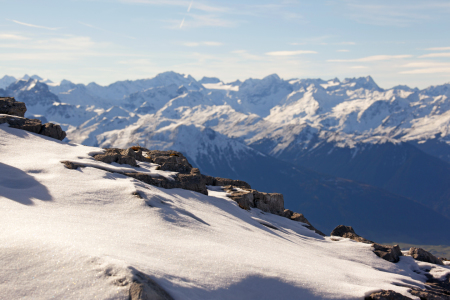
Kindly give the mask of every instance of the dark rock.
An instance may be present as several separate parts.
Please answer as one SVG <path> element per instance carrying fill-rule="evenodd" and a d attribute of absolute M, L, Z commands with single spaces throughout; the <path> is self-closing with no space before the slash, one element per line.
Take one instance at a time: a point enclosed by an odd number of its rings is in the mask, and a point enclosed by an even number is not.
<path fill-rule="evenodd" d="M 413 298 L 410 298 L 391 290 L 381 290 L 383 291 L 373 293 L 371 294 L 367 297 L 365 297 L 365 300 L 410 300 Z"/>
<path fill-rule="evenodd" d="M 131 194 L 133 195 L 140 199 L 144 199 L 143 198 L 138 191 L 136 191 Z"/>
<path fill-rule="evenodd" d="M 373 242 L 357 235 L 351 226 L 338 225 L 331 233 L 330 236 L 338 236 L 351 239 L 356 241 L 364 243 L 371 244 L 374 248 L 373 252 L 378 256 L 383 259 L 387 260 L 387 261 L 395 263 L 399 261 L 401 256 L 403 255 L 398 245 L 393 246 L 381 245 Z"/>
<path fill-rule="evenodd" d="M 195 169 L 192 169 L 190 174 L 183 174 L 181 173 L 177 174 L 177 178 L 181 185 L 181 188 L 198 192 L 203 194 L 208 195 L 208 193 L 204 178 L 203 177 L 200 173 L 201 172 L 191 172 Z"/>
<path fill-rule="evenodd" d="M 229 185 L 243 188 L 250 189 L 251 189 L 251 186 L 247 183 L 243 181 L 239 180 L 235 180 L 217 177 L 214 177 L 213 184 L 209 184 L 211 185 L 218 186 L 227 186 Z"/>
<path fill-rule="evenodd" d="M 443 264 L 442 260 L 436 257 L 432 254 L 425 250 L 421 248 L 419 248 L 411 247 L 409 251 L 409 255 L 413 257 L 415 259 L 420 261 L 427 262 L 435 264 L 443 265 Z"/>
<path fill-rule="evenodd" d="M 21 117 L 13 116 L 0 116 L 0 124 L 7 123 L 11 126 L 9 127 L 20 129 L 39 134 L 42 128 L 42 125 L 40 120 L 34 119 L 29 119 Z"/>
<path fill-rule="evenodd" d="M 131 149 L 126 149 L 124 150 L 116 148 L 109 148 L 111 149 L 106 149 L 105 153 L 101 154 L 94 155 L 94 159 L 107 163 L 111 163 L 113 162 L 121 164 L 128 164 L 131 166 L 137 167 L 138 166 L 136 162 L 136 155 L 135 151 L 130 148 Z"/>
<path fill-rule="evenodd" d="M 396 263 L 400 260 L 400 256 L 404 256 L 403 255 L 399 246 L 398 245 L 392 246 L 381 245 L 376 243 L 373 243 L 374 250 L 373 251 L 375 254 L 381 258 L 390 262 Z"/>
<path fill-rule="evenodd" d="M 339 237 L 349 238 L 358 242 L 359 242 L 371 244 L 375 243 L 371 241 L 357 235 L 351 226 L 338 225 L 330 234 L 332 236 L 341 236 Z"/>
<path fill-rule="evenodd" d="M 190 173 L 193 167 L 189 163 L 187 159 L 179 152 L 174 151 L 170 151 L 149 150 L 148 153 L 148 157 L 152 162 L 157 164 L 161 166 L 161 170 L 167 171 L 171 171 L 181 173 Z"/>
<path fill-rule="evenodd" d="M 27 109 L 26 108 L 25 103 L 21 102 L 17 102 L 13 97 L 0 97 L 0 114 L 14 115 L 15 116 L 24 117 L 24 115 Z"/>
<path fill-rule="evenodd" d="M 63 163 L 66 168 L 71 169 L 76 169 L 80 168 L 85 167 L 84 165 L 68 161 L 61 161 L 61 163 Z"/>
<path fill-rule="evenodd" d="M 61 129 L 60 125 L 56 125 L 52 123 L 47 123 L 43 125 L 39 134 L 50 137 L 60 140 L 63 140 L 66 136 L 66 132 Z"/>
<path fill-rule="evenodd" d="M 62 140 L 66 137 L 66 133 L 62 130 L 60 126 L 52 123 L 47 123 L 42 125 L 41 121 L 37 119 L 31 119 L 15 116 L 3 115 L 5 116 L 0 116 L 0 124 L 8 123 L 10 127 L 20 129 L 39 134 L 57 139 Z"/>
<path fill-rule="evenodd" d="M 288 209 L 285 209 L 282 214 L 279 214 L 294 221 L 300 222 L 308 224 L 308 226 L 304 226 L 307 228 L 313 231 L 322 236 L 325 236 L 325 234 L 311 225 L 311 223 L 305 218 L 303 214 L 297 213 L 292 211 Z"/>
<path fill-rule="evenodd" d="M 129 296 L 129 300 L 174 300 L 161 286 L 148 276 L 140 272 L 136 272 L 134 276 L 132 284 L 130 285 Z"/>

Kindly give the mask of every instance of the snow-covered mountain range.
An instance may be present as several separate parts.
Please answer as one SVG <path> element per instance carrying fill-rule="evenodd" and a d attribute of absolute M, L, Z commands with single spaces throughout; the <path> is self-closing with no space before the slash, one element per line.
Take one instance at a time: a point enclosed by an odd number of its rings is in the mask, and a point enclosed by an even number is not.
<path fill-rule="evenodd" d="M 27 115 L 59 123 L 66 129 L 70 141 L 90 146 L 111 147 L 125 147 L 138 144 L 151 149 L 173 149 L 184 153 L 191 162 L 207 173 L 245 179 L 257 187 L 264 179 L 252 179 L 245 166 L 251 160 L 253 169 L 264 160 L 274 168 L 280 160 L 298 168 L 303 167 L 322 173 L 349 179 L 377 187 L 388 193 L 418 202 L 450 219 L 450 189 L 446 186 L 450 177 L 450 83 L 431 87 L 421 90 L 404 86 L 385 89 L 378 86 L 371 77 L 324 80 L 318 79 L 282 79 L 275 74 L 264 78 L 226 83 L 216 78 L 204 78 L 198 81 L 189 75 L 167 72 L 151 78 L 133 81 L 120 81 L 107 86 L 95 84 L 76 84 L 66 80 L 56 84 L 32 75 L 19 80 L 6 76 L 0 80 L 0 96 L 12 96 L 28 105 Z M 286 202 L 299 205 L 300 200 L 294 198 L 296 188 L 286 186 L 281 192 L 288 196 Z M 302 210 L 311 207 L 302 202 Z M 286 173 L 287 164 L 280 173 Z M 313 209 L 305 213 L 313 214 Z"/>

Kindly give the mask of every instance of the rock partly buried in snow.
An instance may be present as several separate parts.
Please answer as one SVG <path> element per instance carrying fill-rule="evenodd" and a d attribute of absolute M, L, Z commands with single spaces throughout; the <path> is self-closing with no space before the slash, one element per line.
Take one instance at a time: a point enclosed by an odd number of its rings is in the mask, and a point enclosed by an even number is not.
<path fill-rule="evenodd" d="M 151 150 L 147 151 L 147 155 L 152 162 L 160 165 L 160 169 L 166 171 L 171 171 L 181 173 L 190 173 L 193 168 L 188 161 L 183 155 L 182 153 L 175 151 L 167 151 Z"/>
<path fill-rule="evenodd" d="M 407 297 L 394 291 L 390 290 L 384 290 L 370 294 L 368 297 L 365 297 L 365 300 L 411 300 L 412 298 Z"/>
<path fill-rule="evenodd" d="M 240 180 L 236 180 L 224 178 L 217 177 L 205 176 L 207 181 L 207 185 L 218 186 L 231 186 L 248 189 L 251 189 L 251 186 L 246 182 Z"/>
<path fill-rule="evenodd" d="M 230 185 L 227 185 L 222 187 L 228 194 L 229 192 L 229 197 L 238 203 L 243 209 L 257 208 L 263 211 L 275 214 L 280 215 L 284 212 L 284 199 L 282 194 L 276 193 L 266 193 L 251 189 L 242 189 L 242 188 Z"/>
<path fill-rule="evenodd" d="M 362 237 L 356 234 L 352 227 L 351 226 L 339 225 L 332 231 L 330 235 L 333 236 L 337 236 L 347 238 L 360 242 L 365 243 L 371 244 L 375 243 Z"/>
<path fill-rule="evenodd" d="M 385 260 L 395 263 L 399 261 L 401 256 L 403 255 L 399 246 L 398 245 L 392 246 L 378 244 L 364 238 L 356 234 L 351 226 L 339 225 L 331 232 L 330 236 L 338 236 L 351 239 L 360 242 L 370 244 L 374 247 L 373 251 L 376 255 Z"/>
<path fill-rule="evenodd" d="M 105 150 L 105 153 L 94 155 L 94 159 L 104 162 L 109 164 L 114 162 L 120 164 L 127 164 L 131 166 L 137 167 L 138 166 L 136 162 L 136 154 L 134 150 L 130 149 L 125 149 L 111 148 Z"/>
<path fill-rule="evenodd" d="M 66 133 L 63 131 L 59 125 L 56 125 L 52 123 L 47 123 L 43 125 L 41 130 L 39 134 L 46 136 L 55 138 L 59 140 L 62 140 L 66 137 Z"/>
<path fill-rule="evenodd" d="M 0 114 L 14 115 L 15 116 L 24 117 L 24 115 L 27 109 L 26 108 L 25 103 L 21 102 L 17 102 L 13 97 L 0 97 Z"/>
<path fill-rule="evenodd" d="M 420 261 L 427 262 L 435 264 L 443 265 L 443 261 L 427 251 L 421 248 L 419 248 L 411 247 L 408 254 L 414 258 L 415 259 Z"/>
<path fill-rule="evenodd" d="M 136 272 L 133 278 L 133 281 L 130 287 L 129 294 L 129 300 L 173 300 L 173 298 L 158 284 L 152 279 L 148 276 L 140 272 Z"/>
<path fill-rule="evenodd" d="M 61 163 L 63 163 L 66 168 L 71 169 L 76 169 L 80 168 L 85 167 L 84 165 L 68 161 L 61 161 Z"/>
<path fill-rule="evenodd" d="M 313 231 L 322 236 L 325 236 L 325 234 L 320 231 L 313 226 L 311 224 L 304 216 L 303 214 L 297 213 L 292 211 L 288 209 L 285 209 L 281 216 L 283 216 L 290 219 L 295 221 L 305 223 L 309 225 L 305 227 Z"/>
<path fill-rule="evenodd" d="M 62 130 L 60 126 L 52 123 L 47 123 L 43 125 L 40 120 L 36 119 L 30 119 L 17 116 L 5 115 L 0 115 L 0 124 L 8 123 L 10 127 L 20 129 L 39 134 L 60 140 L 62 140 L 66 137 L 66 133 Z"/>
<path fill-rule="evenodd" d="M 404 256 L 403 255 L 399 246 L 397 245 L 391 246 L 387 245 L 383 245 L 375 243 L 373 243 L 374 250 L 373 251 L 375 254 L 381 258 L 390 262 L 396 263 L 400 260 L 400 256 Z"/>

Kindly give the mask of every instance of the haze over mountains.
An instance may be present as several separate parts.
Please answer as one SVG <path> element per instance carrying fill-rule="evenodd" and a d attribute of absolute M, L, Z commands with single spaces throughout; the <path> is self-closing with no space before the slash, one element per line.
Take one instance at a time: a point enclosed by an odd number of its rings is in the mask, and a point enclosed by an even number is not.
<path fill-rule="evenodd" d="M 137 144 L 152 149 L 173 149 L 184 153 L 203 173 L 246 180 L 255 188 L 269 192 L 280 192 L 284 194 L 286 207 L 302 212 L 322 230 L 327 232 L 340 223 L 353 226 L 367 238 L 387 242 L 406 242 L 450 245 L 450 236 L 443 234 L 442 228 L 450 228 L 450 146 L 450 83 L 431 87 L 422 90 L 401 86 L 386 90 L 379 87 L 371 77 L 355 78 L 342 80 L 300 79 L 283 80 L 274 74 L 264 78 L 225 83 L 216 78 L 204 78 L 198 81 L 187 75 L 167 72 L 150 79 L 117 82 L 108 86 L 76 84 L 66 80 L 56 84 L 36 76 L 26 76 L 21 80 L 6 76 L 0 79 L 0 96 L 13 96 L 27 104 L 27 115 L 59 123 L 67 130 L 69 141 L 93 146 L 122 148 Z"/>

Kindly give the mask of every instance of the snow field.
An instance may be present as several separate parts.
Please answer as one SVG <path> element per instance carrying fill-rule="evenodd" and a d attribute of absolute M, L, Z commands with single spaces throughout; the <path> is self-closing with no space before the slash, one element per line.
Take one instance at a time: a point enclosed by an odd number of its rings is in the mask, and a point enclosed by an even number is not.
<path fill-rule="evenodd" d="M 107 167 L 137 169 L 122 165 L 112 166 L 93 160 L 89 154 L 102 149 L 65 143 L 0 124 L 0 218 L 1 222 L 0 249 L 0 278 L 0 299 L 61 299 L 127 299 L 127 288 L 118 284 L 118 280 L 130 280 L 134 268 L 151 276 L 176 299 L 361 299 L 375 290 L 388 289 L 407 295 L 408 286 L 422 287 L 425 277 L 412 271 L 420 266 L 410 258 L 405 257 L 396 265 L 376 257 L 369 245 L 343 239 L 334 242 L 328 237 L 324 238 L 305 228 L 300 223 L 254 209 L 249 212 L 241 209 L 219 189 L 211 190 L 209 196 L 181 189 L 168 190 L 151 186 L 122 175 L 91 167 L 74 170 L 67 169 L 59 162 L 65 160 Z M 449 266 L 435 270 L 440 277 L 450 271 Z M 138 190 L 142 199 L 131 194 Z"/>

